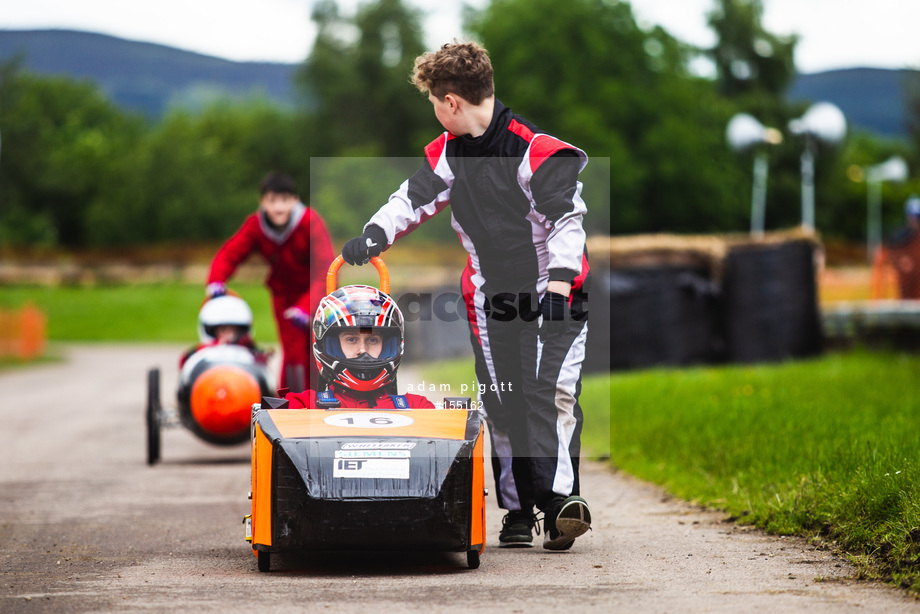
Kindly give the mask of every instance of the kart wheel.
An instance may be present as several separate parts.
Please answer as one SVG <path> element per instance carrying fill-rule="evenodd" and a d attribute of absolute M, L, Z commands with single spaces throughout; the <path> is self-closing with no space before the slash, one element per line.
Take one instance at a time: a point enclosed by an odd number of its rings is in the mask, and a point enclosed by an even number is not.
<path fill-rule="evenodd" d="M 260 550 L 257 555 L 258 565 L 258 570 L 261 572 L 269 572 L 270 570 L 271 556 L 270 552 Z"/>
<path fill-rule="evenodd" d="M 480 555 L 478 550 L 470 550 L 466 552 L 467 556 L 467 561 L 469 569 L 477 569 L 480 565 Z"/>
<path fill-rule="evenodd" d="M 147 382 L 148 386 L 147 395 L 146 421 L 147 431 L 147 461 L 148 465 L 153 465 L 157 463 L 160 458 L 160 415 L 162 410 L 160 400 L 160 372 L 158 368 L 149 369 Z"/>

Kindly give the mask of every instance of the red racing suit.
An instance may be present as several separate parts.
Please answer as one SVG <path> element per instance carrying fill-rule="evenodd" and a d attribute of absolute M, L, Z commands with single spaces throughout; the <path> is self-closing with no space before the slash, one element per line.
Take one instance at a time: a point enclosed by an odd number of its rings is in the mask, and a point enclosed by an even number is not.
<path fill-rule="evenodd" d="M 394 395 L 386 394 L 383 389 L 366 393 L 361 393 L 345 388 L 332 385 L 329 390 L 340 403 L 342 408 L 396 409 L 407 409 L 402 407 L 397 407 Z M 284 398 L 289 401 L 289 407 L 293 409 L 306 408 L 312 409 L 317 407 L 317 393 L 313 390 L 307 390 L 300 393 L 288 393 Z M 398 395 L 407 401 L 408 409 L 434 409 L 435 405 L 424 396 L 413 394 Z"/>
<path fill-rule="evenodd" d="M 254 252 L 259 252 L 269 265 L 269 271 L 265 283 L 272 295 L 273 309 L 283 354 L 280 387 L 305 389 L 311 387 L 310 382 L 318 382 L 318 374 L 312 354 L 312 340 L 310 331 L 299 328 L 283 316 L 285 310 L 293 306 L 299 307 L 312 318 L 325 292 L 326 273 L 334 257 L 331 241 L 322 219 L 313 209 L 299 203 L 293 210 L 287 227 L 279 232 L 269 224 L 263 212 L 259 211 L 247 217 L 239 230 L 225 242 L 213 258 L 207 283 L 217 282 L 226 283 L 245 260 Z"/>
<path fill-rule="evenodd" d="M 410 178 L 405 181 L 364 227 L 387 246 L 449 206 L 452 226 L 470 256 L 460 282 L 466 304 L 477 377 L 491 437 L 499 506 L 509 510 L 546 508 L 554 497 L 579 494 L 579 455 L 583 415 L 578 401 L 587 330 L 587 294 L 589 276 L 582 219 L 587 210 L 578 176 L 587 163 L 585 152 L 544 132 L 495 99 L 490 127 L 478 137 L 443 134 L 425 148 L 426 163 Z M 550 280 L 572 283 L 568 320 L 544 341 L 538 337 L 540 303 Z"/>

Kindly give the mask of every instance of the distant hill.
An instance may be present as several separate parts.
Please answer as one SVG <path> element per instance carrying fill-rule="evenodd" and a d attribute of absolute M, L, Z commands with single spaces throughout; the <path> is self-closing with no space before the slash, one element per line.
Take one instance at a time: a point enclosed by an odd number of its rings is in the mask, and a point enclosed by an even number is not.
<path fill-rule="evenodd" d="M 292 104 L 296 95 L 291 80 L 298 64 L 234 62 L 156 44 L 126 40 L 102 34 L 64 30 L 36 30 L 26 31 L 0 30 L 0 62 L 20 53 L 24 56 L 24 69 L 41 74 L 56 74 L 94 80 L 117 105 L 157 117 L 173 104 L 197 109 L 220 96 L 244 97 L 260 94 L 283 105 Z M 866 68 L 854 68 L 798 75 L 786 96 L 791 100 L 829 101 L 841 108 L 852 127 L 889 137 L 903 137 L 907 134 L 902 80 L 907 71 Z"/>
<path fill-rule="evenodd" d="M 851 68 L 799 75 L 786 96 L 791 100 L 829 101 L 839 107 L 852 127 L 889 137 L 903 137 L 907 135 L 905 95 L 904 85 L 908 70 L 899 70 L 868 68 Z"/>
<path fill-rule="evenodd" d="M 95 81 L 109 98 L 120 106 L 154 117 L 160 116 L 171 105 L 198 108 L 220 97 L 247 97 L 259 95 L 284 105 L 292 104 L 295 98 L 291 78 L 298 65 L 260 62 L 235 62 L 151 43 L 131 41 L 107 35 L 67 30 L 0 30 L 0 62 L 18 55 L 23 56 L 23 68 L 34 73 L 67 76 Z"/>

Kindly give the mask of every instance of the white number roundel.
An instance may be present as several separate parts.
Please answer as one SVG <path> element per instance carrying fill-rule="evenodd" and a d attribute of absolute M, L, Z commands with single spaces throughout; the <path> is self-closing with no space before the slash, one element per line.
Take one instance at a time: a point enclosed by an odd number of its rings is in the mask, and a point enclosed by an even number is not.
<path fill-rule="evenodd" d="M 408 426 L 415 422 L 410 416 L 387 413 L 359 412 L 347 412 L 328 416 L 322 421 L 331 426 L 358 428 L 394 428 Z"/>

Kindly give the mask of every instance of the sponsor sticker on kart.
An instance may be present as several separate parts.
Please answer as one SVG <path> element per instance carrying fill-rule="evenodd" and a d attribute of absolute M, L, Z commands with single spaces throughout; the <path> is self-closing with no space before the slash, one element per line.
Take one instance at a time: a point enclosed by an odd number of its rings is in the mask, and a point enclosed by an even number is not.
<path fill-rule="evenodd" d="M 387 450 L 391 449 L 410 450 L 415 447 L 416 442 L 406 441 L 408 442 L 392 441 L 368 441 L 364 442 L 346 442 L 341 445 L 341 450 Z"/>
<path fill-rule="evenodd" d="M 409 459 L 412 454 L 409 450 L 365 450 L 336 450 L 333 461 L 332 478 L 386 478 L 396 480 L 409 480 Z"/>
<path fill-rule="evenodd" d="M 409 479 L 410 460 L 408 456 L 401 458 L 390 458 L 372 456 L 363 458 L 333 458 L 334 465 L 333 472 L 333 478 L 373 478 L 396 479 Z"/>
<path fill-rule="evenodd" d="M 408 458 L 411 456 L 410 451 L 406 450 L 339 450 L 335 452 L 335 458 L 374 458 L 393 459 Z"/>

